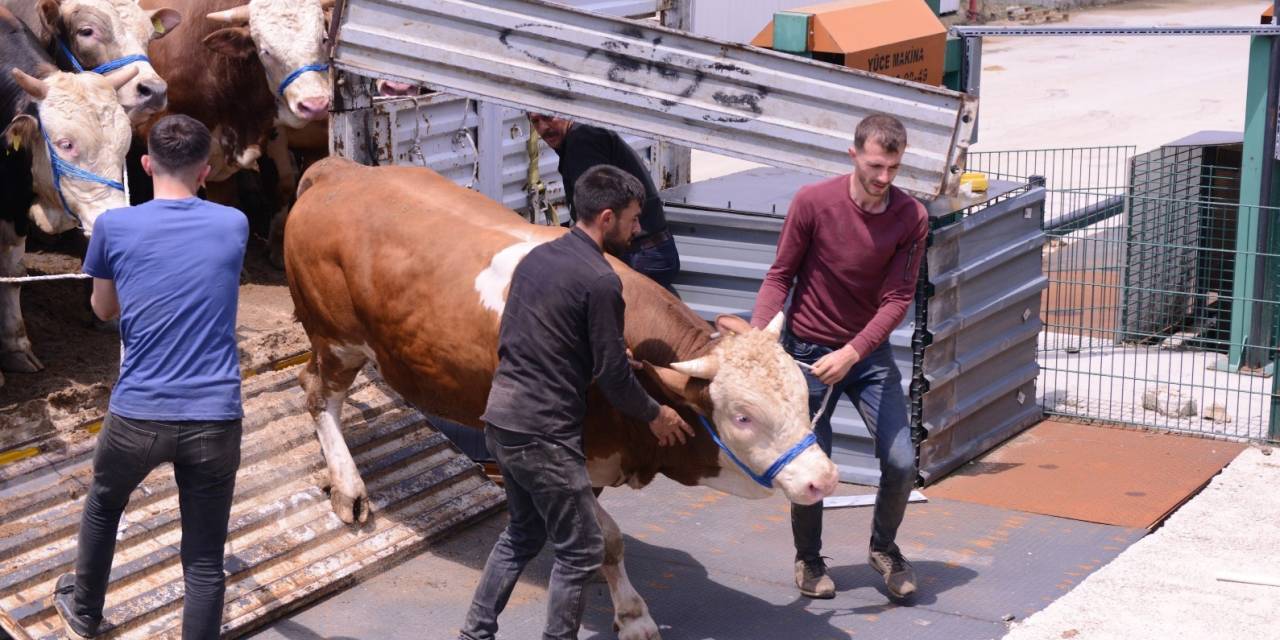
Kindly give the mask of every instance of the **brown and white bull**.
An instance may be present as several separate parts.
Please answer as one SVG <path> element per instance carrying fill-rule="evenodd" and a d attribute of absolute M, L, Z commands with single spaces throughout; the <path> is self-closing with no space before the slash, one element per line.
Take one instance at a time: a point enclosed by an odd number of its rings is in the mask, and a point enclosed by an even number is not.
<path fill-rule="evenodd" d="M 74 63 L 88 71 L 109 64 L 128 60 L 127 65 L 137 69 L 137 75 L 118 90 L 119 100 L 134 124 L 139 124 L 166 106 L 167 85 L 149 61 L 144 59 L 149 43 L 172 32 L 181 22 L 181 14 L 171 8 L 143 9 L 136 0 L 0 0 L 0 4 L 8 8 L 30 27 L 37 39 L 65 71 L 75 71 Z"/>
<path fill-rule="evenodd" d="M 143 7 L 171 6 L 188 17 L 186 26 L 171 37 L 153 43 L 150 50 L 153 63 L 169 81 L 169 112 L 186 114 L 204 123 L 213 134 L 210 182 L 225 180 L 240 169 L 253 169 L 267 146 L 269 134 L 277 120 L 295 128 L 327 117 L 330 100 L 328 71 L 318 66 L 326 62 L 324 7 L 321 0 L 231 0 L 143 0 Z"/>
<path fill-rule="evenodd" d="M 129 119 L 118 101 L 117 91 L 136 76 L 136 68 L 125 68 L 106 78 L 94 73 L 79 74 L 58 72 L 29 29 L 9 11 L 0 6 L 0 219 L 0 276 L 17 277 L 26 275 L 22 265 L 27 231 L 32 223 L 50 235 L 75 227 L 78 220 L 88 233 L 97 217 L 108 209 L 127 205 L 123 191 L 103 182 L 120 182 L 131 134 Z M 0 285 L 0 370 L 22 372 L 38 371 L 43 367 L 32 351 L 20 311 L 18 285 Z"/>
<path fill-rule="evenodd" d="M 329 471 L 332 505 L 344 522 L 364 521 L 369 511 L 367 492 L 340 431 L 340 411 L 352 381 L 365 364 L 373 361 L 390 386 L 420 409 L 478 428 L 496 364 L 498 329 L 513 268 L 533 247 L 565 233 L 564 229 L 532 225 L 502 206 L 427 169 L 403 167 L 364 167 L 337 157 L 317 162 L 305 173 L 285 231 L 286 272 L 297 315 L 309 338 L 315 355 L 300 376 Z M 655 398 L 675 408 L 691 425 L 709 419 L 730 451 L 758 475 L 810 434 L 805 383 L 800 370 L 778 343 L 781 315 L 763 332 L 732 316 L 717 320 L 721 335 L 666 290 L 612 258 L 608 259 L 622 280 L 626 305 L 625 340 L 637 358 L 646 363 L 640 380 Z M 739 496 L 761 499 L 779 490 L 794 503 L 813 504 L 837 486 L 837 468 L 816 446 L 808 447 L 785 466 L 768 489 L 749 478 L 721 451 L 702 427 L 684 445 L 661 447 L 645 424 L 624 419 L 597 393 L 589 393 L 584 439 L 590 477 L 594 487 L 645 486 L 659 473 L 687 485 L 705 485 Z M 621 533 L 612 518 L 596 504 L 606 543 L 605 573 L 614 603 L 616 624 L 621 638 L 657 638 L 657 628 L 623 570 Z"/>

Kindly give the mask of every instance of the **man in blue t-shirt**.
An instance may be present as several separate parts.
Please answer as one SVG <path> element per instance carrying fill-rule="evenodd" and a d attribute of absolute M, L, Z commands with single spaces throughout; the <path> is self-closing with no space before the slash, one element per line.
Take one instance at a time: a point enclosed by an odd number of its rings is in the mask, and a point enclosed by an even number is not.
<path fill-rule="evenodd" d="M 186 640 L 218 638 L 225 592 L 224 549 L 240 451 L 242 428 L 241 382 L 235 333 L 239 280 L 249 227 L 242 212 L 199 199 L 195 194 L 209 173 L 210 132 L 204 125 L 185 115 L 163 117 L 150 131 L 143 168 L 153 179 L 155 199 L 139 206 L 108 211 L 95 221 L 83 271 L 93 277 L 92 308 L 103 321 L 119 316 L 123 346 L 120 370 L 94 456 L 94 474 L 82 515 L 75 572 L 58 577 L 54 603 L 71 638 L 93 638 L 101 622 L 119 521 L 131 493 L 158 464 L 171 461 L 180 494 L 185 595 L 182 637 Z"/>

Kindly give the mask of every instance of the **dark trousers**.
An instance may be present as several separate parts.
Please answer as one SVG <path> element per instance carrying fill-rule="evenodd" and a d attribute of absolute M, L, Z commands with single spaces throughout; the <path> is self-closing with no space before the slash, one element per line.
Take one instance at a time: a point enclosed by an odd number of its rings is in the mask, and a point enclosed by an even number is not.
<path fill-rule="evenodd" d="M 673 284 L 680 271 L 680 260 L 674 239 L 670 238 L 654 246 L 629 253 L 624 259 L 632 269 L 643 274 L 674 293 Z"/>
<path fill-rule="evenodd" d="M 186 640 L 215 639 L 219 637 L 225 589 L 223 557 L 236 474 L 240 463 L 241 421 L 193 422 L 161 422 L 136 420 L 108 414 L 96 445 L 93 480 L 84 507 L 78 541 L 74 614 L 93 625 L 102 620 L 104 602 L 114 555 L 118 525 L 131 493 L 154 467 L 163 462 L 172 462 L 179 492 L 182 532 L 180 553 L 183 566 L 185 588 L 182 637 Z"/>
<path fill-rule="evenodd" d="M 857 362 L 843 380 L 836 383 L 823 413 L 815 426 L 815 434 L 823 451 L 830 456 L 832 437 L 831 418 L 839 397 L 844 393 L 853 402 L 869 429 L 874 441 L 875 453 L 880 464 L 881 475 L 874 511 L 870 548 L 880 551 L 897 551 L 896 535 L 904 515 L 916 476 L 915 449 L 911 439 L 906 400 L 901 388 L 901 375 L 893 359 L 891 346 L 887 341 Z M 817 560 L 821 554 L 822 506 L 820 502 L 809 506 L 791 505 L 792 525 L 798 560 Z M 811 364 L 836 349 L 803 341 L 788 333 L 784 338 L 784 348 L 797 360 Z M 811 418 L 818 410 L 828 388 L 806 370 L 805 374 L 809 395 L 809 410 Z"/>
<path fill-rule="evenodd" d="M 487 561 L 461 633 L 462 638 L 473 640 L 491 640 L 498 630 L 497 618 L 505 607 L 522 571 L 549 539 L 555 550 L 555 563 L 551 574 L 544 640 L 576 639 L 583 614 L 583 588 L 604 559 L 604 539 L 593 508 L 595 499 L 583 460 L 567 448 L 541 438 L 489 427 L 485 429 L 488 449 L 493 452 L 502 472 L 510 517 L 509 524 L 499 537 Z"/>

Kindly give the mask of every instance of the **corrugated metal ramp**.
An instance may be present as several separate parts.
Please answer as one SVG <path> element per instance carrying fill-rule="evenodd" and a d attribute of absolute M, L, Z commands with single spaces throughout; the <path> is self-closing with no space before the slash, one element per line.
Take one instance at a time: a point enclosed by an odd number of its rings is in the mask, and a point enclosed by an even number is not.
<path fill-rule="evenodd" d="M 296 379 L 297 367 L 252 377 L 244 382 L 245 432 L 227 550 L 228 583 L 222 637 L 235 637 L 386 568 L 502 505 L 504 494 L 417 411 L 409 407 L 377 379 L 358 378 L 344 410 L 345 435 L 371 495 L 374 510 L 369 522 L 358 528 L 343 524 L 333 513 L 320 481 L 325 477 L 324 462 Z M 0 468 L 0 613 L 0 627 L 19 640 L 62 637 L 61 623 L 50 605 L 53 582 L 74 565 L 79 518 L 91 474 L 94 437 L 84 431 L 52 437 L 41 454 Z M 108 638 L 179 638 L 183 589 L 179 556 L 180 524 L 176 487 L 169 464 L 151 474 L 134 494 L 119 532 L 104 629 Z"/>

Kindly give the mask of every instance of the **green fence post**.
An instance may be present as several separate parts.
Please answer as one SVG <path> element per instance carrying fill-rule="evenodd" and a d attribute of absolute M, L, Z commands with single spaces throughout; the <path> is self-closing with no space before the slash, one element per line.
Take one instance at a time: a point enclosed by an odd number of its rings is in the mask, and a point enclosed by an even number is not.
<path fill-rule="evenodd" d="M 809 47 L 809 36 L 811 29 L 812 15 L 783 11 L 774 13 L 773 22 L 773 40 L 772 49 L 805 57 L 812 57 Z"/>
<path fill-rule="evenodd" d="M 1273 149 L 1264 149 L 1264 132 L 1267 111 L 1266 104 L 1270 62 L 1271 36 L 1253 36 L 1250 45 L 1245 125 L 1236 248 L 1238 257 L 1235 268 L 1231 322 L 1230 368 L 1234 371 L 1242 367 L 1261 368 L 1267 364 L 1269 349 L 1265 348 L 1268 338 L 1269 323 L 1256 317 L 1256 286 L 1258 279 L 1266 277 L 1262 256 L 1253 255 L 1259 247 L 1264 212 L 1259 207 L 1274 204 L 1259 202 L 1264 162 L 1275 162 Z M 1272 201 L 1280 192 L 1280 171 L 1272 171 Z"/>

